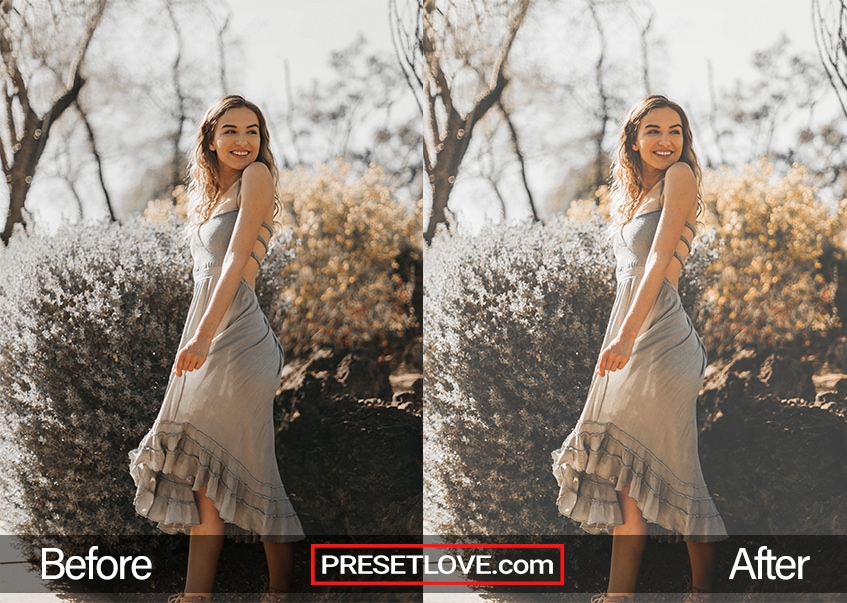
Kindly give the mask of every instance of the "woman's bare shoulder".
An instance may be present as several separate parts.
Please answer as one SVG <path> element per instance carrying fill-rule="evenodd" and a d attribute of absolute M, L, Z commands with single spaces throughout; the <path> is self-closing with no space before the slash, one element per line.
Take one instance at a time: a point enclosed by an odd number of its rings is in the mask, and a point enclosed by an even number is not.
<path fill-rule="evenodd" d="M 667 183 L 673 182 L 674 184 L 687 185 L 689 184 L 696 185 L 696 178 L 693 170 L 690 165 L 682 161 L 678 161 L 668 168 L 665 173 L 665 179 Z"/>
<path fill-rule="evenodd" d="M 242 178 L 245 182 L 249 180 L 251 183 L 262 184 L 272 183 L 272 176 L 267 166 L 263 162 L 255 161 L 245 168 L 242 173 Z"/>

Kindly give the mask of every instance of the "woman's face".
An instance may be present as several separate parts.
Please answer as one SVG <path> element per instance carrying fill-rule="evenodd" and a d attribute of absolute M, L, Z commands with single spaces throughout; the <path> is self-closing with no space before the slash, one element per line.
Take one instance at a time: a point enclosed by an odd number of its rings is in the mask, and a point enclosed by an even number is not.
<path fill-rule="evenodd" d="M 661 107 L 649 111 L 644 117 L 639 125 L 635 141 L 632 148 L 639 153 L 645 177 L 652 170 L 663 172 L 680 159 L 684 145 L 683 127 L 680 115 L 674 110 L 668 107 Z"/>
<path fill-rule="evenodd" d="M 257 159 L 261 145 L 261 138 L 259 120 L 253 111 L 245 107 L 236 107 L 226 111 L 217 122 L 209 149 L 216 153 L 222 176 L 227 171 L 241 172 Z"/>

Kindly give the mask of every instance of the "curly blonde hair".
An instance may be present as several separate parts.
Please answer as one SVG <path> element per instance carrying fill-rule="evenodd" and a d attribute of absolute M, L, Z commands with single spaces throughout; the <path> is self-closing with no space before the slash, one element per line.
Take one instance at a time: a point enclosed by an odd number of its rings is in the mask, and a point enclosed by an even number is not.
<path fill-rule="evenodd" d="M 274 216 L 280 209 L 280 202 L 276 192 L 279 179 L 279 174 L 273 154 L 270 148 L 269 132 L 265 118 L 258 106 L 239 95 L 229 95 L 220 99 L 207 110 L 199 125 L 194 150 L 190 159 L 188 169 L 189 182 L 187 191 L 189 200 L 188 211 L 189 224 L 194 227 L 206 221 L 211 215 L 217 203 L 219 195 L 223 192 L 220 180 L 220 169 L 216 152 L 210 149 L 218 122 L 226 112 L 231 109 L 244 107 L 254 112 L 258 120 L 260 136 L 260 148 L 256 161 L 266 164 L 271 174 L 274 185 Z"/>
<path fill-rule="evenodd" d="M 689 164 L 694 174 L 697 185 L 697 215 L 699 216 L 704 207 L 701 191 L 702 174 L 697 157 L 693 148 L 693 139 L 689 121 L 681 106 L 662 95 L 651 95 L 644 98 L 632 108 L 622 124 L 618 147 L 613 159 L 611 169 L 611 192 L 613 207 L 613 222 L 619 224 L 625 223 L 632 219 L 643 195 L 647 192 L 644 188 L 642 177 L 643 168 L 640 153 L 633 149 L 640 125 L 647 114 L 652 110 L 665 107 L 673 110 L 680 116 L 683 134 L 683 148 L 679 161 Z"/>

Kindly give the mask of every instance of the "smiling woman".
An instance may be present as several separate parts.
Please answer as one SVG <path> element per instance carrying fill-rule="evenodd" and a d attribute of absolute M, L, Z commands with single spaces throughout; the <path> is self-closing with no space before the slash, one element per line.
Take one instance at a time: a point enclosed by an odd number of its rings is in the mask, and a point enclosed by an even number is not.
<path fill-rule="evenodd" d="M 713 541 L 727 537 L 724 526 L 705 484 L 698 457 L 696 403 L 706 367 L 705 350 L 683 307 L 676 286 L 693 237 L 699 204 L 700 172 L 687 119 L 681 107 L 663 96 L 649 96 L 632 109 L 622 130 L 613 168 L 615 212 L 614 238 L 617 284 L 616 298 L 585 407 L 577 424 L 560 449 L 553 452 L 553 470 L 560 487 L 557 503 L 561 513 L 576 520 L 590 533 L 612 532 L 614 536 L 608 592 L 597 599 L 607 603 L 632 601 L 647 532 L 679 534 L 687 540 L 693 575 L 688 601 L 705 601 L 714 577 L 715 563 Z"/>
<path fill-rule="evenodd" d="M 163 405 L 151 430 L 131 454 L 130 470 L 137 488 L 135 506 L 138 513 L 158 523 L 159 528 L 168 533 L 187 532 L 191 535 L 185 593 L 176 599 L 184 603 L 209 601 L 225 533 L 263 540 L 270 574 L 270 589 L 262 601 L 281 601 L 291 582 L 292 554 L 290 542 L 304 537 L 301 525 L 283 486 L 274 451 L 273 401 L 283 369 L 283 351 L 258 303 L 253 288 L 279 206 L 276 191 L 277 174 L 264 118 L 258 107 L 239 96 L 227 96 L 210 108 L 201 124 L 190 169 L 191 250 L 194 261 L 194 294 Z"/>

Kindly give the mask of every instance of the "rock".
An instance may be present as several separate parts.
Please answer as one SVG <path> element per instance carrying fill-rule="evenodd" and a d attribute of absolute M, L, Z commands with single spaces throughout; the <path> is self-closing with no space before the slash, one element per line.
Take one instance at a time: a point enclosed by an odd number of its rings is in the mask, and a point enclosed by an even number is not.
<path fill-rule="evenodd" d="M 776 354 L 763 357 L 745 350 L 710 375 L 700 399 L 705 420 L 700 435 L 700 453 L 704 474 L 730 534 L 832 534 L 832 516 L 824 512 L 827 502 L 847 494 L 847 424 L 835 405 L 825 405 L 815 399 L 810 367 L 805 363 Z"/>
<path fill-rule="evenodd" d="M 729 400 L 771 394 L 777 395 L 783 399 L 796 398 L 815 399 L 815 388 L 812 378 L 814 369 L 811 363 L 777 353 L 763 356 L 752 350 L 742 350 L 726 363 L 710 369 L 698 404 L 708 413 L 714 413 L 718 405 Z"/>
<path fill-rule="evenodd" d="M 390 367 L 368 351 L 334 353 L 323 350 L 291 365 L 276 401 L 284 420 L 277 437 L 277 451 L 283 480 L 303 523 L 305 532 L 311 536 L 392 535 L 420 534 L 422 523 L 422 386 L 393 395 L 389 378 Z"/>
<path fill-rule="evenodd" d="M 379 361 L 371 355 L 361 352 L 352 352 L 345 356 L 336 368 L 334 380 L 327 389 L 327 393 L 343 393 L 360 399 L 371 398 L 377 398 L 390 399 L 392 395 L 392 387 L 389 379 L 390 368 L 387 363 Z"/>

